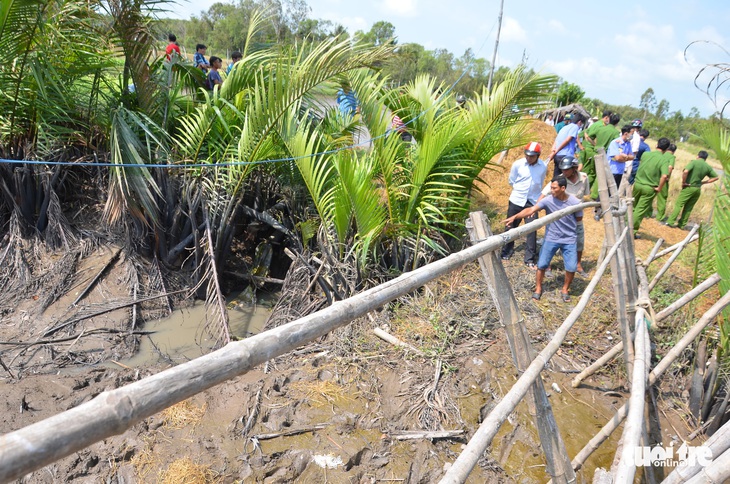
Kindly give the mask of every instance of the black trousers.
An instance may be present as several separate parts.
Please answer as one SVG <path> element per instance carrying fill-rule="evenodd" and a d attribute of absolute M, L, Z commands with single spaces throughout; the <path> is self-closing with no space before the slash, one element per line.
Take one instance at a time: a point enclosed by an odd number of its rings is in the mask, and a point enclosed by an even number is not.
<path fill-rule="evenodd" d="M 524 263 L 537 263 L 537 236 L 535 231 L 526 236 L 526 246 L 524 258 Z M 525 206 L 520 206 L 510 202 L 508 208 L 508 217 L 515 215 L 525 209 L 534 205 L 528 201 Z M 511 257 L 514 252 L 514 242 L 510 242 L 502 246 L 501 257 Z M 538 218 L 537 213 L 525 219 L 525 224 Z M 519 226 L 523 219 L 515 220 L 509 229 Z"/>

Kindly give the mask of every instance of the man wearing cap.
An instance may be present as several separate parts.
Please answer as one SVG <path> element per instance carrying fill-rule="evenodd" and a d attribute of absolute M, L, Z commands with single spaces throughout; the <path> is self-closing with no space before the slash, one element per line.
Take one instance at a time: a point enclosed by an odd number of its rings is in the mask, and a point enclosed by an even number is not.
<path fill-rule="evenodd" d="M 560 131 L 565 125 L 570 123 L 572 117 L 571 113 L 568 113 L 563 117 L 564 118 L 554 125 L 554 126 L 556 133 L 559 133 Z"/>
<path fill-rule="evenodd" d="M 634 232 L 638 231 L 643 218 L 651 215 L 653 201 L 657 194 L 662 191 L 668 179 L 668 166 L 669 160 L 665 155 L 670 145 L 670 139 L 663 137 L 657 141 L 657 151 L 652 151 L 644 152 L 636 174 L 633 192 L 634 201 L 633 216 L 634 225 L 633 226 Z M 639 238 L 635 233 L 634 237 Z"/>
<path fill-rule="evenodd" d="M 570 302 L 569 290 L 577 268 L 577 253 L 576 240 L 577 222 L 581 221 L 583 216 L 582 210 L 573 214 L 565 216 L 547 225 L 544 244 L 541 249 L 537 268 L 536 281 L 536 289 L 531 298 L 540 300 L 543 291 L 542 286 L 546 270 L 549 266 L 552 259 L 558 250 L 562 251 L 565 270 L 565 278 L 561 293 L 562 301 Z M 566 192 L 567 180 L 562 174 L 551 181 L 551 195 L 542 199 L 532 207 L 528 207 L 517 214 L 505 220 L 505 224 L 509 227 L 517 220 L 533 216 L 540 210 L 545 210 L 549 214 L 579 204 L 579 200 Z"/>
<path fill-rule="evenodd" d="M 566 157 L 561 162 L 559 167 L 567 181 L 566 192 L 581 201 L 589 201 L 591 194 L 591 185 L 587 174 L 579 171 L 579 159 L 572 157 Z M 584 278 L 588 277 L 582 266 L 582 256 L 584 248 L 585 233 L 582 219 L 577 222 L 576 233 L 577 267 L 577 271 L 580 276 Z M 551 183 L 548 183 L 543 189 L 538 201 L 551 194 Z"/>
<path fill-rule="evenodd" d="M 567 156 L 574 157 L 577 148 L 579 148 L 578 141 L 578 134 L 583 124 L 584 120 L 583 116 L 578 113 L 571 115 L 571 122 L 563 127 L 558 134 L 555 140 L 551 154 L 548 158 L 548 162 L 554 159 L 555 163 L 553 173 L 553 177 L 558 176 L 560 173 L 558 166 L 563 158 Z"/>
<path fill-rule="evenodd" d="M 525 209 L 531 207 L 536 204 L 547 172 L 547 166 L 545 162 L 539 159 L 541 148 L 540 144 L 536 142 L 531 142 L 524 148 L 525 157 L 515 161 L 510 169 L 509 182 L 513 189 L 509 198 L 508 217 L 511 217 Z M 526 236 L 526 246 L 524 261 L 528 266 L 534 268 L 537 261 L 537 234 L 533 232 Z M 510 259 L 514 251 L 514 242 L 509 242 L 503 246 L 500 257 L 504 260 Z M 526 223 L 538 217 L 534 216 L 527 219 Z M 508 229 L 514 228 L 508 224 Z M 519 221 L 515 226 L 519 225 Z"/>

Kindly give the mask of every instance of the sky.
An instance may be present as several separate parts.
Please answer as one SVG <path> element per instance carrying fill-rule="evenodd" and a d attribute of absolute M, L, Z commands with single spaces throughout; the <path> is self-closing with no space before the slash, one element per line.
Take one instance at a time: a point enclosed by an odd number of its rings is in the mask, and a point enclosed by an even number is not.
<path fill-rule="evenodd" d="M 641 95 L 649 88 L 653 89 L 657 101 L 667 99 L 670 111 L 680 110 L 686 115 L 695 106 L 704 117 L 716 111 L 714 102 L 693 84 L 700 69 L 710 63 L 730 63 L 730 35 L 730 0 L 657 0 L 601 2 L 558 2 L 542 0 L 504 0 L 504 10 L 496 65 L 513 67 L 524 58 L 527 65 L 540 72 L 556 74 L 566 81 L 579 85 L 588 97 L 597 98 L 610 104 L 639 106 Z M 343 25 L 352 33 L 358 30 L 368 31 L 375 22 L 384 20 L 394 24 L 398 43 L 416 42 L 428 49 L 446 48 L 459 58 L 470 47 L 475 55 L 491 61 L 495 43 L 500 5 L 500 0 L 364 0 L 308 0 L 312 18 L 329 20 Z M 186 18 L 208 8 L 215 0 L 177 1 L 174 17 Z M 730 89 L 723 89 L 719 98 L 721 103 L 730 98 Z M 704 87 L 710 79 L 706 71 L 698 83 Z M 694 44 L 688 48 L 693 41 L 711 41 Z"/>

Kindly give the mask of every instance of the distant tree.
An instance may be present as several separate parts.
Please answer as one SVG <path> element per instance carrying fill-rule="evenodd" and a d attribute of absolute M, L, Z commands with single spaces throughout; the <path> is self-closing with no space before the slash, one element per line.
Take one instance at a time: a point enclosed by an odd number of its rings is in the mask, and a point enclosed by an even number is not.
<path fill-rule="evenodd" d="M 373 25 L 368 33 L 362 35 L 363 40 L 376 46 L 383 45 L 388 42 L 396 43 L 395 38 L 395 27 L 390 22 L 384 21 L 378 21 Z"/>
<path fill-rule="evenodd" d="M 692 107 L 689 112 L 688 116 L 686 117 L 690 118 L 694 118 L 699 119 L 701 116 L 699 111 L 698 108 L 694 107 Z"/>
<path fill-rule="evenodd" d="M 669 103 L 666 99 L 662 99 L 657 105 L 655 113 L 655 116 L 660 119 L 664 119 L 669 113 Z"/>
<path fill-rule="evenodd" d="M 656 99 L 654 91 L 650 86 L 641 96 L 639 106 L 643 111 L 642 118 L 646 118 L 650 112 L 654 112 L 656 105 Z"/>
<path fill-rule="evenodd" d="M 557 98 L 557 102 L 559 106 L 563 106 L 574 103 L 580 102 L 584 96 L 585 93 L 578 85 L 567 82 L 563 82 L 560 86 L 558 90 Z"/>

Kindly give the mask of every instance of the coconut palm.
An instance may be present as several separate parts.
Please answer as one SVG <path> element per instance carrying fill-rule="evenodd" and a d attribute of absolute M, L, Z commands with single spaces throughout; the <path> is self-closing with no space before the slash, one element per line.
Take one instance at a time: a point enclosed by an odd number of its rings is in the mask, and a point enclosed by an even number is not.
<path fill-rule="evenodd" d="M 539 76 L 520 68 L 515 70 L 490 96 L 485 91 L 472 102 L 467 111 L 452 108 L 452 98 L 438 95 L 440 89 L 432 78 L 422 76 L 400 90 L 387 92 L 375 74 L 359 71 L 350 72 L 347 82 L 355 89 L 361 102 L 362 120 L 373 138 L 371 149 L 340 151 L 311 158 L 303 157 L 296 161 L 324 226 L 342 257 L 354 255 L 361 270 L 379 259 L 388 268 L 408 270 L 448 250 L 447 241 L 452 238 L 469 208 L 469 196 L 479 175 L 493 156 L 504 149 L 522 144 L 527 121 L 518 113 L 513 113 L 511 107 L 517 104 L 526 110 L 538 107 L 554 87 L 556 79 L 551 76 Z M 404 121 L 416 141 L 412 144 L 404 144 L 396 132 L 390 132 L 391 111 Z M 303 156 L 306 149 L 303 138 L 296 154 Z"/>

